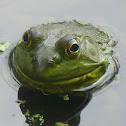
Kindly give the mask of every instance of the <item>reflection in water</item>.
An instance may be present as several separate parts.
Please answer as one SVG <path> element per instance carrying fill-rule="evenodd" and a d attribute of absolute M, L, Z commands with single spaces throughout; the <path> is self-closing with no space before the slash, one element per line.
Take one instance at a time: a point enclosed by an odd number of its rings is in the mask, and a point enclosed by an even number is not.
<path fill-rule="evenodd" d="M 83 109 L 90 101 L 92 97 L 92 96 L 90 93 L 86 92 L 73 92 L 70 94 L 69 95 L 69 100 L 63 100 L 63 98 L 59 96 L 55 95 L 44 95 L 42 92 L 34 90 L 29 89 L 25 87 L 20 87 L 18 93 L 18 99 L 19 99 L 23 101 L 25 100 L 27 102 L 24 104 L 20 104 L 20 108 L 22 112 L 26 117 L 26 122 L 31 126 L 39 126 L 41 123 L 43 126 L 52 126 L 57 122 L 62 122 L 65 124 L 69 124 L 69 126 L 78 126 L 80 122 L 80 114 Z M 43 121 L 42 118 L 35 118 L 33 119 L 32 117 L 35 117 L 35 115 L 40 115 L 44 117 L 44 122 L 43 124 L 40 122 Z M 32 121 L 31 122 L 31 117 L 32 119 Z M 29 114 L 28 112 L 29 110 Z"/>

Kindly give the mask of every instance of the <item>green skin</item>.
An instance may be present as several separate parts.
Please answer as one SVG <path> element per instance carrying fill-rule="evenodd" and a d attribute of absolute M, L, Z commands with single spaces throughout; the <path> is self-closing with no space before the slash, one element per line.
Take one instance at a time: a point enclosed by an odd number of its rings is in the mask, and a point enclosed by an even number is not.
<path fill-rule="evenodd" d="M 36 27 L 32 27 L 28 32 L 28 36 L 25 32 L 21 41 L 18 43 L 13 52 L 13 70 L 15 75 L 21 83 L 26 85 L 34 89 L 35 88 L 47 93 L 67 93 L 76 89 L 84 88 L 90 86 L 105 74 L 107 68 L 109 64 L 108 59 L 100 48 L 98 44 L 99 43 L 109 42 L 110 39 L 107 34 L 106 34 L 90 24 L 81 24 L 75 21 L 71 21 L 69 22 L 64 22 L 44 24 L 40 25 Z M 73 50 L 71 48 L 74 43 L 75 47 Z"/>

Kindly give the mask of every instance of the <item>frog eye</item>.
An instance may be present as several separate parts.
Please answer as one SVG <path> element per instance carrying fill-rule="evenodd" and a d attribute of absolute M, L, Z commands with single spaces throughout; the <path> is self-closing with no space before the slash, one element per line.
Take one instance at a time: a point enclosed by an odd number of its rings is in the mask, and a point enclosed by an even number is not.
<path fill-rule="evenodd" d="M 27 31 L 23 34 L 22 38 L 23 42 L 28 43 L 29 43 L 30 39 L 30 35 L 29 31 Z"/>
<path fill-rule="evenodd" d="M 79 49 L 79 48 L 78 44 L 72 44 L 70 48 L 69 49 L 70 51 L 75 52 Z"/>
<path fill-rule="evenodd" d="M 78 55 L 79 50 L 79 46 L 76 40 L 74 39 L 72 39 L 67 46 L 67 52 L 69 56 L 70 57 L 74 57 Z"/>

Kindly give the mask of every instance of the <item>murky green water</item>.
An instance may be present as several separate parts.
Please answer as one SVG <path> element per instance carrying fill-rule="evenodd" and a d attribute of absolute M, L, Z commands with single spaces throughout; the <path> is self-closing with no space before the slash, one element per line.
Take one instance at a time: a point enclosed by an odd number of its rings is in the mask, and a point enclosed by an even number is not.
<path fill-rule="evenodd" d="M 81 117 L 80 126 L 107 126 L 105 125 L 112 126 L 125 126 L 126 122 L 125 118 L 126 114 L 126 108 L 125 110 L 126 103 L 125 96 L 125 92 L 126 84 L 125 86 L 126 70 L 126 43 L 125 45 L 126 37 L 125 39 L 126 33 L 126 16 L 125 14 L 126 10 L 125 6 L 126 2 L 123 0 L 97 0 L 93 1 L 89 0 L 70 0 L 72 1 L 64 0 L 60 1 L 56 0 L 42 0 L 44 1 L 38 0 L 39 1 L 31 0 L 26 0 L 28 1 L 23 0 L 21 1 L 17 0 L 13 1 L 1 0 L 0 3 L 0 42 L 5 41 L 9 41 L 17 44 L 25 30 L 32 26 L 47 22 L 56 21 L 61 21 L 67 19 L 72 19 L 76 18 L 84 22 L 92 22 L 96 24 L 103 24 L 109 26 L 110 29 L 113 29 L 114 26 L 114 30 L 110 30 L 116 37 L 118 41 L 117 50 L 117 55 L 121 66 L 119 71 L 120 79 L 118 80 L 100 94 L 93 97 L 91 101 L 85 109 L 81 113 Z M 18 104 L 14 102 L 17 100 L 17 90 L 13 89 L 12 82 L 14 86 L 13 80 L 5 80 L 2 75 L 0 77 L 0 126 L 28 126 L 25 122 L 25 118 L 20 109 Z M 2 69 L 7 65 L 3 65 L 4 61 L 3 62 L 0 57 L 0 67 L 2 67 L 0 70 L 4 70 Z M 5 71 L 8 72 L 8 68 L 5 68 Z M 8 73 L 7 76 L 8 78 Z"/>

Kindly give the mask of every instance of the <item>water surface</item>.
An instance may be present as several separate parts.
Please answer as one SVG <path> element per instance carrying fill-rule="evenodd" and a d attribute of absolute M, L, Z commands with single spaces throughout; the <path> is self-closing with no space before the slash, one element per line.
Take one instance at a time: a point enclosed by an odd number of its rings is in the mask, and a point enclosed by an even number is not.
<path fill-rule="evenodd" d="M 57 0 L 42 0 L 44 1 L 39 0 L 35 1 L 36 0 L 14 0 L 16 1 L 1 0 L 0 3 L 0 41 L 9 41 L 13 43 L 17 43 L 20 39 L 25 31 L 31 27 L 39 24 L 58 20 L 61 21 L 67 19 L 75 19 L 83 20 L 83 22 L 92 22 L 95 24 L 103 24 L 109 26 L 110 29 L 114 29 L 110 32 L 115 35 L 118 41 L 117 48 L 117 55 L 121 66 L 119 71 L 120 79 L 118 80 L 100 94 L 93 97 L 91 101 L 87 107 L 82 111 L 81 115 L 81 119 L 80 126 L 121 126 L 125 126 L 126 122 L 125 118 L 126 116 L 126 111 L 125 107 L 126 105 L 125 94 L 126 84 L 125 86 L 126 78 L 126 47 L 125 39 L 126 33 L 126 16 L 125 14 L 126 10 L 126 6 L 125 8 L 126 2 L 123 0 L 97 0 L 93 1 L 89 0 L 70 0 L 72 1 L 64 0 L 61 1 Z M 17 90 L 13 89 L 0 75 L 0 126 L 26 126 L 25 121 L 25 117 L 21 112 L 19 106 L 15 101 L 17 100 Z M 0 66 L 4 62 L 0 60 Z"/>

